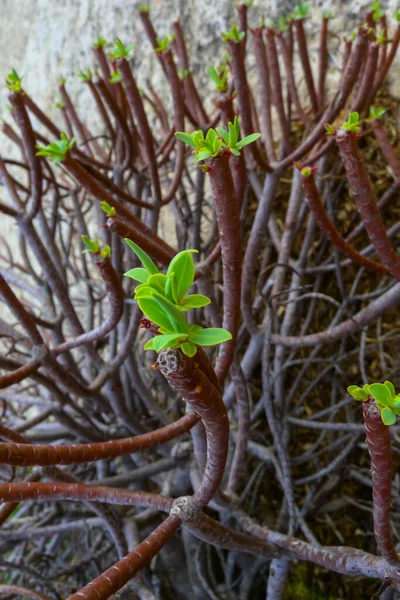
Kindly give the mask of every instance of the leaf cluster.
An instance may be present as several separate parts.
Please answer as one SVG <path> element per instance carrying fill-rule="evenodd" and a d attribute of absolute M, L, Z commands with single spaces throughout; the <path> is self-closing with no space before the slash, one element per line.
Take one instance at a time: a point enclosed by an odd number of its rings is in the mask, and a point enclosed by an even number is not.
<path fill-rule="evenodd" d="M 79 77 L 84 81 L 86 82 L 91 80 L 93 75 L 93 74 L 90 68 L 86 68 L 78 73 L 78 77 Z"/>
<path fill-rule="evenodd" d="M 216 345 L 231 339 L 231 334 L 226 330 L 219 328 L 206 328 L 188 323 L 184 315 L 189 309 L 202 307 L 210 304 L 210 299 L 200 294 L 186 294 L 194 281 L 195 273 L 195 266 L 192 255 L 197 250 L 188 250 L 178 253 L 172 260 L 168 267 L 166 274 L 161 274 L 153 261 L 139 246 L 127 238 L 125 241 L 139 259 L 143 267 L 130 269 L 125 275 L 141 283 L 135 289 L 135 298 L 144 315 L 158 326 L 161 335 L 157 335 L 145 344 L 145 350 L 154 350 L 158 352 L 167 348 L 181 348 L 182 352 L 190 357 L 196 354 L 198 345 L 203 346 Z"/>
<path fill-rule="evenodd" d="M 240 132 L 238 118 L 235 116 L 234 123 L 228 122 L 228 130 L 218 127 L 214 129 L 209 129 L 205 138 L 202 130 L 196 131 L 191 134 L 183 132 L 176 132 L 175 136 L 184 143 L 189 145 L 194 148 L 193 154 L 196 154 L 196 162 L 204 160 L 208 158 L 215 158 L 220 154 L 221 150 L 227 150 L 235 156 L 240 156 L 240 150 L 245 146 L 257 140 L 261 134 L 257 133 L 252 134 L 240 140 Z"/>
<path fill-rule="evenodd" d="M 21 85 L 22 79 L 17 73 L 15 69 L 11 69 L 6 78 L 6 84 L 9 89 L 14 92 L 19 93 L 22 89 Z"/>
<path fill-rule="evenodd" d="M 240 30 L 238 26 L 239 25 L 234 24 L 228 32 L 222 34 L 222 37 L 224 41 L 232 41 L 235 43 L 240 43 L 243 39 L 245 36 L 245 32 L 241 31 Z"/>
<path fill-rule="evenodd" d="M 374 119 L 378 119 L 382 117 L 384 115 L 386 111 L 383 107 L 379 107 L 371 106 L 370 109 L 370 113 L 369 118 L 370 120 Z"/>
<path fill-rule="evenodd" d="M 111 50 L 109 54 L 109 57 L 113 59 L 124 58 L 129 58 L 129 56 L 131 52 L 135 47 L 134 45 L 125 46 L 122 41 L 118 38 L 114 41 L 114 45 Z"/>
<path fill-rule="evenodd" d="M 109 80 L 110 83 L 114 84 L 118 83 L 122 81 L 122 77 L 121 73 L 119 69 L 117 69 L 111 73 Z"/>
<path fill-rule="evenodd" d="M 174 35 L 170 35 L 172 36 L 166 36 L 162 38 L 157 38 L 157 43 L 156 52 L 161 53 L 167 50 L 168 50 L 170 43 L 174 40 L 176 36 Z"/>
<path fill-rule="evenodd" d="M 349 116 L 347 121 L 341 123 L 341 130 L 355 133 L 359 132 L 361 128 L 360 125 L 359 113 L 358 112 L 354 112 L 349 114 Z"/>
<path fill-rule="evenodd" d="M 380 21 L 380 19 L 384 16 L 384 12 L 381 8 L 379 0 L 377 0 L 372 3 L 371 10 L 372 8 L 373 13 L 372 17 L 374 21 Z"/>
<path fill-rule="evenodd" d="M 60 141 L 52 142 L 47 146 L 35 145 L 38 150 L 36 153 L 37 156 L 45 156 L 50 158 L 55 163 L 59 163 L 66 159 L 67 154 L 72 148 L 76 142 L 76 138 L 74 137 L 69 141 L 66 133 L 62 132 Z"/>
<path fill-rule="evenodd" d="M 310 2 L 301 2 L 295 7 L 294 14 L 296 19 L 300 20 L 308 17 L 309 14 Z"/>
<path fill-rule="evenodd" d="M 142 3 L 144 4 L 140 4 L 137 8 L 137 11 L 140 13 L 150 13 L 151 9 L 150 4 Z"/>
<path fill-rule="evenodd" d="M 111 206 L 108 202 L 104 201 L 101 201 L 101 208 L 105 213 L 108 217 L 112 217 L 116 216 L 116 212 L 115 208 Z"/>
<path fill-rule="evenodd" d="M 346 389 L 355 399 L 363 402 L 367 401 L 370 395 L 374 399 L 377 407 L 380 411 L 382 422 L 388 426 L 394 424 L 397 416 L 400 416 L 400 394 L 396 395 L 394 385 L 389 381 L 385 381 L 384 384 L 378 383 L 366 384 L 361 388 L 355 385 L 350 386 Z"/>
<path fill-rule="evenodd" d="M 96 255 L 101 255 L 105 259 L 110 257 L 111 253 L 111 249 L 109 245 L 105 245 L 101 251 L 99 241 L 97 238 L 94 240 L 85 235 L 81 235 L 82 241 L 86 247 L 83 251 L 83 253 L 89 252 Z"/>
<path fill-rule="evenodd" d="M 98 48 L 105 47 L 107 43 L 106 39 L 98 35 L 93 45 L 95 47 L 93 48 Z"/>

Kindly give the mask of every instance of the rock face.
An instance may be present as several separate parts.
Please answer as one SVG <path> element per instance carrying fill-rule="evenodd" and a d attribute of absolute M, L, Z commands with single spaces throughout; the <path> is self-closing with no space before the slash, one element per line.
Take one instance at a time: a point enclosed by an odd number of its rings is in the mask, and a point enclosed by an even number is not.
<path fill-rule="evenodd" d="M 0 39 L 0 80 L 2 81 L 12 66 L 24 77 L 24 85 L 46 111 L 56 118 L 57 84 L 61 75 L 67 77 L 68 88 L 74 98 L 79 99 L 81 117 L 91 117 L 91 105 L 85 102 L 85 88 L 75 76 L 78 71 L 93 64 L 91 45 L 98 34 L 111 41 L 118 36 L 126 43 L 133 43 L 137 46 L 134 54 L 135 72 L 142 85 L 149 78 L 160 92 L 166 87 L 134 6 L 140 3 L 129 0 L 60 0 L 53 2 L 46 0 L 1 0 Z M 153 0 L 151 4 L 153 22 L 160 37 L 170 34 L 172 22 L 180 17 L 190 53 L 191 67 L 196 79 L 204 85 L 208 84 L 207 67 L 223 57 L 225 50 L 220 34 L 228 29 L 235 20 L 234 0 Z M 371 0 L 349 0 L 330 2 L 321 0 L 314 2 L 307 28 L 311 34 L 317 31 L 321 10 L 334 10 L 337 16 L 331 25 L 339 35 L 350 32 L 355 23 L 360 21 L 360 14 L 371 4 Z M 297 3 L 290 0 L 256 0 L 249 14 L 250 26 L 258 26 L 263 13 L 266 19 L 274 19 L 292 10 Z M 1 103 L 3 111 L 7 103 L 7 91 L 2 88 Z M 381 3 L 393 12 L 397 4 L 396 0 Z"/>

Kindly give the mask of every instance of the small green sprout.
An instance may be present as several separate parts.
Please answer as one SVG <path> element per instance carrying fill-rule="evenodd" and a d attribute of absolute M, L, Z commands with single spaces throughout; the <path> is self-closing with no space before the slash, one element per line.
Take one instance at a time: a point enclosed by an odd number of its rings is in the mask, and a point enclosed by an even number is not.
<path fill-rule="evenodd" d="M 384 384 L 378 383 L 366 384 L 361 388 L 354 385 L 348 387 L 347 390 L 355 399 L 365 402 L 371 397 L 375 400 L 375 404 L 380 411 L 382 422 L 388 426 L 394 424 L 397 416 L 400 416 L 400 394 L 396 395 L 394 385 L 389 381 L 385 381 Z"/>
<path fill-rule="evenodd" d="M 227 33 L 222 34 L 222 37 L 224 41 L 232 41 L 235 43 L 240 43 L 243 39 L 245 36 L 245 32 L 241 32 L 239 29 L 238 25 L 234 24 L 231 28 Z"/>
<path fill-rule="evenodd" d="M 86 68 L 78 73 L 78 77 L 82 79 L 83 81 L 87 82 L 91 80 L 93 75 L 93 74 L 90 68 Z"/>
<path fill-rule="evenodd" d="M 102 251 L 101 250 L 101 255 L 103 259 L 109 259 L 111 255 L 111 249 L 109 245 L 105 245 Z"/>
<path fill-rule="evenodd" d="M 183 80 L 190 76 L 191 74 L 190 70 L 182 68 L 180 70 L 179 68 L 178 74 L 180 79 Z"/>
<path fill-rule="evenodd" d="M 67 78 L 65 76 L 61 76 L 59 81 L 59 85 L 60 87 L 65 86 L 66 82 L 67 82 Z"/>
<path fill-rule="evenodd" d="M 280 31 L 285 31 L 288 29 L 287 18 L 286 16 L 280 16 L 278 22 L 278 27 Z"/>
<path fill-rule="evenodd" d="M 310 2 L 301 2 L 295 7 L 294 14 L 296 19 L 301 20 L 307 18 L 309 13 Z"/>
<path fill-rule="evenodd" d="M 150 5 L 148 4 L 141 4 L 137 7 L 137 11 L 140 13 L 150 13 L 151 9 Z"/>
<path fill-rule="evenodd" d="M 8 88 L 12 91 L 17 93 L 21 92 L 22 87 L 21 86 L 22 79 L 17 73 L 15 69 L 12 69 L 8 74 L 6 78 L 6 84 Z"/>
<path fill-rule="evenodd" d="M 228 69 L 226 65 L 222 65 L 224 66 L 218 68 L 218 70 L 213 66 L 208 69 L 208 73 L 213 82 L 215 83 L 217 91 L 222 93 L 227 91 L 228 84 L 227 86 Z"/>
<path fill-rule="evenodd" d="M 378 46 L 379 45 L 385 44 L 389 41 L 388 40 L 386 36 L 385 31 L 381 31 L 378 36 L 376 41 L 377 41 Z"/>
<path fill-rule="evenodd" d="M 136 244 L 127 238 L 125 241 L 139 259 L 143 267 L 130 269 L 125 275 L 141 283 L 135 289 L 135 298 L 144 315 L 159 327 L 160 334 L 154 337 L 145 344 L 144 349 L 158 352 L 167 348 L 181 348 L 182 352 L 188 356 L 194 356 L 197 351 L 197 346 L 208 346 L 220 344 L 231 339 L 231 334 L 226 330 L 219 328 L 205 328 L 195 325 L 190 325 L 183 314 L 193 308 L 199 308 L 209 304 L 211 299 L 200 294 L 186 294 L 194 281 L 195 273 L 195 267 L 192 255 L 198 250 L 186 250 L 179 253 L 172 259 L 165 275 L 160 272 L 150 257 Z"/>
<path fill-rule="evenodd" d="M 322 13 L 322 17 L 325 19 L 332 19 L 336 16 L 335 15 L 333 12 L 329 11 L 325 11 Z"/>
<path fill-rule="evenodd" d="M 238 118 L 235 117 L 233 125 L 230 121 L 228 124 L 228 131 L 222 128 L 218 127 L 214 129 L 209 129 L 205 138 L 202 130 L 193 132 L 191 135 L 183 132 L 176 132 L 175 135 L 178 139 L 194 148 L 193 154 L 196 154 L 196 162 L 204 160 L 208 158 L 216 158 L 222 150 L 226 150 L 236 156 L 240 156 L 240 150 L 245 146 L 257 140 L 261 134 L 257 133 L 252 134 L 240 140 L 240 134 Z"/>
<path fill-rule="evenodd" d="M 99 242 L 98 238 L 94 240 L 85 235 L 81 235 L 82 240 L 86 248 L 81 253 L 85 253 L 89 252 L 95 255 L 100 255 L 104 259 L 109 259 L 111 255 L 111 249 L 109 245 L 105 245 L 101 251 Z"/>
<path fill-rule="evenodd" d="M 400 11 L 396 11 L 394 15 L 395 20 L 399 23 L 400 21 Z"/>
<path fill-rule="evenodd" d="M 93 44 L 94 48 L 103 48 L 105 47 L 107 43 L 106 39 L 100 36 L 98 36 Z"/>
<path fill-rule="evenodd" d="M 129 56 L 132 51 L 135 47 L 134 45 L 125 46 L 122 41 L 118 38 L 114 41 L 114 45 L 111 50 L 109 54 L 109 57 L 113 59 L 124 58 L 129 58 Z"/>
<path fill-rule="evenodd" d="M 326 135 L 336 135 L 336 128 L 332 125 L 328 123 L 325 123 L 324 126 L 326 133 Z"/>
<path fill-rule="evenodd" d="M 369 120 L 373 120 L 381 118 L 385 113 L 387 111 L 382 107 L 378 107 L 372 106 L 371 105 L 370 110 Z"/>
<path fill-rule="evenodd" d="M 65 108 L 65 106 L 64 102 L 60 101 L 58 101 L 57 103 L 56 101 L 55 107 L 60 110 Z"/>
<path fill-rule="evenodd" d="M 99 240 L 97 239 L 94 240 L 85 235 L 81 235 L 82 240 L 84 244 L 86 247 L 83 251 L 83 253 L 89 252 L 93 254 L 100 254 L 100 249 Z"/>
<path fill-rule="evenodd" d="M 379 0 L 372 2 L 371 10 L 373 11 L 373 15 L 372 16 L 374 21 L 380 21 L 380 20 L 384 15 L 384 11 L 382 11 L 380 6 L 380 2 Z"/>
<path fill-rule="evenodd" d="M 101 208 L 105 213 L 108 217 L 112 217 L 116 216 L 116 212 L 115 208 L 111 206 L 108 202 L 104 201 L 102 201 L 101 204 Z"/>
<path fill-rule="evenodd" d="M 56 164 L 61 162 L 66 159 L 67 154 L 72 148 L 76 142 L 76 138 L 74 137 L 69 141 L 66 133 L 62 132 L 60 141 L 50 143 L 48 146 L 35 145 L 39 152 L 35 152 L 37 156 L 45 156 L 50 158 Z"/>
<path fill-rule="evenodd" d="M 163 38 L 157 38 L 157 43 L 156 52 L 161 53 L 168 50 L 170 43 L 174 40 L 176 36 L 174 35 L 170 35 L 172 36 L 166 36 Z"/>
<path fill-rule="evenodd" d="M 122 75 L 119 69 L 116 69 L 116 70 L 112 72 L 109 79 L 110 83 L 114 84 L 118 83 L 122 81 Z"/>
<path fill-rule="evenodd" d="M 359 132 L 361 128 L 360 125 L 359 114 L 358 112 L 354 112 L 349 114 L 348 120 L 342 123 L 341 124 L 341 130 L 350 132 L 357 133 Z"/>

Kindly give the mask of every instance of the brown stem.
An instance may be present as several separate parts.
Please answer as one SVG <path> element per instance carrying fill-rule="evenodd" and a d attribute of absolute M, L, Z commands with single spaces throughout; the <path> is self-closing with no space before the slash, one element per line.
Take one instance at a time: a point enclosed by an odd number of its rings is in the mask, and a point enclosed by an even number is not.
<path fill-rule="evenodd" d="M 236 196 L 234 184 L 229 166 L 229 155 L 223 154 L 214 159 L 207 159 L 206 163 L 209 169 L 209 174 L 220 235 L 224 285 L 223 313 L 223 325 L 232 335 L 232 340 L 221 345 L 217 361 L 216 372 L 219 380 L 223 381 L 227 375 L 234 355 L 240 319 L 241 254 L 240 211 Z"/>
<path fill-rule="evenodd" d="M 295 23 L 296 34 L 300 59 L 305 77 L 306 86 L 307 88 L 311 103 L 312 110 L 314 114 L 318 114 L 318 101 L 315 89 L 314 81 L 309 58 L 306 35 L 305 34 L 303 23 L 303 19 L 295 19 L 294 23 Z"/>
<path fill-rule="evenodd" d="M 193 504 L 198 511 L 208 504 L 215 494 L 221 482 L 224 472 L 227 456 L 229 436 L 229 421 L 224 402 L 219 392 L 200 368 L 196 366 L 196 356 L 192 359 L 184 355 L 180 350 L 170 349 L 160 352 L 157 362 L 157 366 L 166 378 L 170 386 L 189 402 L 193 408 L 200 416 L 205 428 L 207 436 L 207 460 L 203 477 L 200 487 L 193 497 Z"/>
<path fill-rule="evenodd" d="M 270 78 L 270 85 L 273 104 L 277 110 L 280 127 L 282 141 L 284 146 L 283 151 L 286 153 L 290 151 L 291 146 L 290 142 L 289 129 L 284 107 L 282 88 L 281 76 L 275 39 L 275 31 L 269 27 L 266 31 L 267 43 L 266 47 Z"/>
<path fill-rule="evenodd" d="M 375 537 L 379 551 L 391 566 L 399 568 L 400 561 L 392 540 L 390 530 L 390 521 L 392 474 L 392 453 L 389 427 L 382 422 L 381 414 L 373 399 L 369 397 L 367 401 L 363 403 L 363 414 L 366 434 L 371 463 L 374 529 Z"/>
<path fill-rule="evenodd" d="M 328 62 L 328 50 L 327 45 L 328 33 L 328 29 L 329 17 L 323 17 L 322 19 L 320 36 L 319 59 L 319 69 L 318 92 L 318 102 L 319 110 L 322 111 L 324 110 L 325 102 L 325 87 L 326 77 Z"/>
<path fill-rule="evenodd" d="M 229 39 L 229 45 L 232 61 L 232 70 L 235 88 L 237 95 L 240 119 L 243 132 L 245 136 L 251 135 L 254 131 L 251 114 L 251 102 L 244 60 L 244 48 L 241 43 L 237 43 Z M 249 149 L 254 159 L 259 166 L 268 171 L 271 169 L 262 157 L 257 144 L 251 144 Z"/>
<path fill-rule="evenodd" d="M 138 127 L 142 143 L 144 147 L 151 179 L 153 191 L 154 201 L 156 205 L 160 205 L 162 196 L 152 133 L 149 125 L 140 92 L 130 67 L 126 59 L 118 59 L 117 66 L 121 73 L 128 102 L 132 112 L 137 120 Z"/>
<path fill-rule="evenodd" d="M 354 262 L 363 266 L 369 270 L 379 273 L 386 274 L 390 273 L 384 265 L 376 262 L 361 254 L 351 247 L 344 239 L 327 214 L 315 182 L 314 174 L 311 171 L 309 175 L 302 172 L 302 185 L 305 195 L 308 204 L 322 232 L 327 239 L 334 244 L 337 249 L 343 254 L 348 257 Z"/>
<path fill-rule="evenodd" d="M 95 254 L 93 258 L 96 265 L 105 284 L 110 306 L 110 313 L 106 320 L 97 328 L 83 334 L 74 339 L 57 346 L 52 352 L 57 355 L 70 350 L 84 344 L 87 344 L 105 336 L 117 326 L 122 316 L 124 308 L 124 293 L 120 279 L 111 262 L 110 258 L 104 258 L 99 254 Z"/>
<path fill-rule="evenodd" d="M 153 557 L 160 551 L 165 544 L 175 533 L 179 528 L 181 524 L 181 520 L 178 516 L 171 515 L 165 519 L 163 523 L 156 528 L 135 550 L 119 561 L 86 586 L 74 594 L 70 595 L 68 600 L 106 600 L 112 596 L 134 577 L 138 571 L 148 564 Z"/>
<path fill-rule="evenodd" d="M 136 243 L 147 253 L 153 258 L 158 261 L 164 266 L 168 266 L 172 259 L 176 254 L 175 250 L 170 247 L 160 238 L 153 234 L 150 236 L 148 231 L 143 227 L 137 229 L 123 222 L 116 217 L 109 217 L 107 220 L 107 228 L 114 233 L 121 236 L 121 237 L 130 239 Z"/>
<path fill-rule="evenodd" d="M 339 130 L 336 134 L 335 138 L 339 148 L 348 179 L 358 210 L 363 221 L 369 237 L 380 259 L 390 272 L 394 278 L 400 281 L 400 260 L 387 234 L 377 203 L 368 174 L 358 147 L 356 135 L 350 132 Z"/>
<path fill-rule="evenodd" d="M 16 444 L 0 442 L 0 459 L 2 463 L 18 466 L 41 466 L 76 464 L 84 462 L 96 461 L 141 451 L 167 442 L 190 430 L 199 421 L 199 416 L 192 412 L 173 423 L 162 428 L 134 437 L 98 443 L 66 445 L 32 445 L 18 440 Z"/>
<path fill-rule="evenodd" d="M 42 193 L 42 172 L 40 158 L 36 156 L 36 150 L 35 146 L 36 142 L 32 126 L 24 102 L 24 97 L 22 93 L 13 93 L 8 97 L 13 108 L 13 114 L 21 132 L 24 153 L 28 163 L 30 173 L 31 185 L 31 203 L 26 215 L 28 219 L 33 219 L 40 209 Z"/>
<path fill-rule="evenodd" d="M 274 146 L 271 113 L 271 93 L 270 76 L 267 59 L 265 46 L 262 33 L 263 33 L 263 28 L 252 29 L 253 39 L 253 46 L 256 62 L 258 82 L 258 90 L 260 95 L 261 113 L 261 126 L 265 145 L 268 158 L 271 163 L 277 161 Z"/>
<path fill-rule="evenodd" d="M 399 157 L 397 153 L 391 144 L 380 119 L 372 119 L 368 122 L 370 122 L 375 136 L 378 142 L 380 148 L 388 165 L 392 169 L 394 176 L 397 181 L 400 180 L 400 162 Z"/>

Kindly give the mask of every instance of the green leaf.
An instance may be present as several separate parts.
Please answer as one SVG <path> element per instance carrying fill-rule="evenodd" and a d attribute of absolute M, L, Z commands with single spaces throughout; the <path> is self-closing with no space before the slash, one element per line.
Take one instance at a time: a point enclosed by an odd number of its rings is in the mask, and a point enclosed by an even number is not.
<path fill-rule="evenodd" d="M 101 204 L 101 208 L 105 213 L 108 217 L 112 217 L 116 216 L 116 212 L 115 208 L 111 206 L 108 202 L 104 201 L 101 201 L 100 206 Z"/>
<path fill-rule="evenodd" d="M 148 282 L 149 276 L 148 272 L 146 269 L 142 268 L 134 268 L 124 273 L 124 276 L 128 277 L 140 282 L 141 283 L 145 284 Z"/>
<path fill-rule="evenodd" d="M 233 155 L 238 157 L 241 154 L 240 151 L 234 148 L 230 148 L 229 150 Z"/>
<path fill-rule="evenodd" d="M 82 240 L 85 245 L 87 249 L 83 251 L 86 252 L 90 252 L 96 254 L 100 253 L 99 241 L 98 239 L 94 240 L 90 239 L 89 237 L 85 235 L 81 235 Z"/>
<path fill-rule="evenodd" d="M 389 381 L 385 381 L 384 384 L 389 390 L 392 398 L 395 396 L 395 389 L 393 384 Z"/>
<path fill-rule="evenodd" d="M 219 344 L 227 341 L 233 338 L 232 337 L 231 333 L 224 329 L 220 328 L 208 328 L 190 334 L 190 341 L 196 344 L 203 346 L 210 346 Z"/>
<path fill-rule="evenodd" d="M 208 70 L 208 73 L 213 82 L 218 86 L 219 86 L 221 82 L 220 79 L 216 70 L 212 65 Z"/>
<path fill-rule="evenodd" d="M 190 147 L 196 148 L 196 146 L 193 140 L 191 135 L 184 132 L 175 132 L 175 134 L 174 135 L 181 141 L 186 144 L 192 146 Z"/>
<path fill-rule="evenodd" d="M 228 146 L 232 148 L 232 147 L 236 147 L 238 140 L 238 133 L 234 125 L 230 122 L 228 122 L 229 137 L 229 141 Z"/>
<path fill-rule="evenodd" d="M 202 130 L 198 130 L 193 132 L 192 137 L 193 142 L 196 149 L 200 149 L 204 147 L 204 134 Z"/>
<path fill-rule="evenodd" d="M 248 136 L 247 136 L 241 140 L 236 144 L 236 148 L 241 149 L 242 147 L 252 143 L 261 137 L 261 133 L 255 133 Z"/>
<path fill-rule="evenodd" d="M 351 394 L 354 399 L 364 401 L 368 399 L 369 392 L 366 390 L 362 389 L 355 385 L 354 385 L 347 387 L 347 391 Z"/>
<path fill-rule="evenodd" d="M 174 333 L 176 334 L 158 335 L 147 342 L 144 347 L 145 350 L 150 349 L 160 352 L 162 350 L 168 348 L 179 347 L 180 343 L 187 339 L 188 335 L 186 334 Z"/>
<path fill-rule="evenodd" d="M 150 257 L 135 243 L 125 237 L 125 241 L 131 249 L 136 255 L 139 259 L 149 274 L 149 275 L 158 274 L 159 271 Z"/>
<path fill-rule="evenodd" d="M 204 152 L 200 152 L 196 157 L 195 162 L 198 162 L 202 160 L 206 160 L 206 159 L 211 157 L 211 152 L 209 151 L 202 151 Z"/>
<path fill-rule="evenodd" d="M 156 296 L 146 296 L 137 298 L 137 300 L 139 307 L 146 317 L 164 330 L 170 333 L 174 333 L 172 325 L 167 315 L 163 309 L 156 300 Z"/>
<path fill-rule="evenodd" d="M 194 294 L 183 297 L 180 302 L 181 306 L 189 308 L 200 308 L 209 305 L 211 302 L 209 298 L 203 295 L 199 294 Z"/>
<path fill-rule="evenodd" d="M 386 407 L 382 410 L 381 415 L 381 417 L 384 424 L 388 426 L 393 425 L 396 421 L 396 415 L 394 411 L 387 407 Z"/>
<path fill-rule="evenodd" d="M 164 312 L 164 313 L 168 318 L 171 324 L 173 330 L 178 333 L 184 333 L 184 334 L 188 332 L 188 324 L 185 318 L 175 305 L 166 298 L 158 295 L 152 296 L 159 306 Z M 160 325 L 163 327 L 165 325 Z"/>
<path fill-rule="evenodd" d="M 186 342 L 181 345 L 181 349 L 184 354 L 190 357 L 194 357 L 197 352 L 197 348 L 196 345 L 190 342 Z"/>
<path fill-rule="evenodd" d="M 148 277 L 147 284 L 150 286 L 156 289 L 162 293 L 162 295 L 165 291 L 166 283 L 167 283 L 167 279 L 166 275 L 159 273 L 158 274 L 152 275 Z"/>
<path fill-rule="evenodd" d="M 369 392 L 373 397 L 377 401 L 385 406 L 389 405 L 391 398 L 391 394 L 387 386 L 383 384 L 378 383 L 374 383 L 369 385 Z"/>
<path fill-rule="evenodd" d="M 172 260 L 169 265 L 167 272 L 167 276 L 173 272 L 176 274 L 177 282 L 176 292 L 178 301 L 184 296 L 194 281 L 195 273 L 195 266 L 192 254 L 199 252 L 196 250 L 184 250 L 186 251 L 179 252 Z"/>
<path fill-rule="evenodd" d="M 165 289 L 165 294 L 168 300 L 169 300 L 174 304 L 178 303 L 179 297 L 178 299 L 177 292 L 177 281 L 175 273 L 174 272 L 167 275 L 167 279 Z"/>
<path fill-rule="evenodd" d="M 229 134 L 225 129 L 218 127 L 216 127 L 216 130 L 220 136 L 227 145 L 229 145 Z"/>

